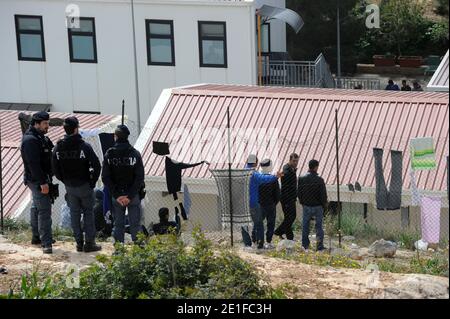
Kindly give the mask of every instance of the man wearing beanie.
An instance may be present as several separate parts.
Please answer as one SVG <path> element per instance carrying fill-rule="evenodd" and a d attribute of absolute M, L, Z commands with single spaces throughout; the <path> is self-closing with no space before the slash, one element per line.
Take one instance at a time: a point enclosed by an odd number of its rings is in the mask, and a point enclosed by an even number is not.
<path fill-rule="evenodd" d="M 135 148 L 131 146 L 128 140 L 130 132 L 126 125 L 119 125 L 114 133 L 115 145 L 107 151 L 104 158 L 102 176 L 103 183 L 107 186 L 111 193 L 113 198 L 112 204 L 113 226 L 113 236 L 116 242 L 124 243 L 125 223 L 125 211 L 128 210 L 128 218 L 130 226 L 130 231 L 133 242 L 137 241 L 137 235 L 141 228 L 141 200 L 139 194 L 140 189 L 144 183 L 144 168 L 141 155 Z"/>
<path fill-rule="evenodd" d="M 53 152 L 52 161 L 52 166 L 56 177 L 64 183 L 67 195 L 67 203 L 70 209 L 71 220 L 71 224 L 76 243 L 76 250 L 79 252 L 92 252 L 101 250 L 101 246 L 96 244 L 95 239 L 96 234 L 94 213 L 93 211 L 95 202 L 94 193 L 94 187 L 100 175 L 101 167 L 99 160 L 90 144 L 84 141 L 79 133 L 79 120 L 75 117 L 69 117 L 64 120 L 64 129 L 66 133 L 65 137 L 58 142 Z M 84 237 L 81 225 L 81 218 L 83 214 L 83 219 Z"/>
<path fill-rule="evenodd" d="M 266 230 L 266 243 L 264 246 L 265 248 L 270 249 L 274 248 L 272 240 L 274 233 L 276 218 L 276 206 L 280 199 L 280 188 L 279 184 L 277 180 L 270 183 L 261 184 L 259 187 L 259 202 L 261 209 L 262 216 L 263 222 L 265 219 L 267 223 Z M 263 175 L 271 175 L 273 168 L 271 159 L 264 159 L 261 163 L 261 171 Z"/>
<path fill-rule="evenodd" d="M 281 177 L 281 173 L 277 173 L 277 176 L 272 175 L 268 175 L 262 174 L 257 171 L 258 163 L 258 159 L 256 155 L 252 154 L 248 157 L 245 168 L 254 170 L 254 171 L 250 179 L 249 191 L 250 211 L 253 223 L 252 237 L 252 241 L 257 243 L 257 249 L 264 249 L 264 229 L 263 218 L 259 201 L 259 189 L 260 185 L 268 183 L 276 182 L 279 177 Z M 246 243 L 246 246 L 251 246 L 251 243 Z"/>
<path fill-rule="evenodd" d="M 24 134 L 21 144 L 21 154 L 24 166 L 24 184 L 28 186 L 32 193 L 32 203 L 30 211 L 30 219 L 32 231 L 32 245 L 41 245 L 45 254 L 52 254 L 52 242 L 53 244 L 52 231 L 51 208 L 52 200 L 49 193 L 52 180 L 51 155 L 53 144 L 46 135 L 49 127 L 49 115 L 46 111 L 33 114 L 30 127 Z"/>

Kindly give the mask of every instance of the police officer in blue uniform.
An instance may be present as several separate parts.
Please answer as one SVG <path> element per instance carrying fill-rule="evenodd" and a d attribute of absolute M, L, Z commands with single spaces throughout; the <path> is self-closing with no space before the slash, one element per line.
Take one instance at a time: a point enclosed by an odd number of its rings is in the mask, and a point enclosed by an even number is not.
<path fill-rule="evenodd" d="M 50 118 L 48 112 L 40 112 L 33 114 L 30 127 L 24 134 L 21 144 L 21 154 L 24 166 L 24 184 L 28 186 L 32 193 L 32 203 L 30 213 L 30 219 L 32 231 L 32 245 L 42 245 L 43 249 L 43 253 L 52 254 L 52 226 L 51 211 L 52 199 L 50 190 L 52 181 L 51 155 L 53 144 L 49 138 L 45 136 L 48 132 Z"/>
<path fill-rule="evenodd" d="M 102 174 L 102 178 L 103 182 L 109 190 L 112 196 L 113 236 L 116 242 L 124 243 L 125 223 L 125 211 L 128 210 L 128 218 L 132 240 L 136 242 L 138 233 L 141 229 L 141 202 L 140 192 L 144 184 L 144 169 L 141 154 L 129 143 L 128 139 L 130 132 L 126 125 L 119 125 L 116 129 L 114 135 L 115 142 L 114 146 L 107 151 L 104 158 Z"/>
<path fill-rule="evenodd" d="M 95 241 L 96 230 L 95 225 L 94 209 L 95 199 L 93 190 L 100 175 L 101 167 L 99 160 L 90 144 L 84 141 L 79 133 L 79 120 L 75 117 L 69 117 L 64 120 L 64 129 L 66 133 L 65 137 L 58 141 L 53 151 L 52 161 L 52 165 L 55 176 L 64 183 L 67 195 L 66 200 L 70 209 L 72 230 L 76 241 L 76 250 L 79 252 L 92 252 L 101 250 L 101 246 L 97 245 Z M 81 224 L 81 217 L 83 217 L 84 238 Z"/>

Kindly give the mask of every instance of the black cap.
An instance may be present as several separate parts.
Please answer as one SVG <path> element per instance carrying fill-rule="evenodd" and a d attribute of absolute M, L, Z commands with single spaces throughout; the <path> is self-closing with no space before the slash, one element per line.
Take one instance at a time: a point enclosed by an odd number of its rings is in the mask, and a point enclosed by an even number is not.
<path fill-rule="evenodd" d="M 37 123 L 35 122 L 47 121 L 51 118 L 50 117 L 48 113 L 44 111 L 39 111 L 41 112 L 34 113 L 32 117 L 32 124 Z"/>
<path fill-rule="evenodd" d="M 269 167 L 271 164 L 271 160 L 269 159 L 265 159 L 261 161 L 260 166 L 263 167 Z"/>
<path fill-rule="evenodd" d="M 164 142 L 160 142 L 154 141 L 152 142 L 153 146 L 153 153 L 157 154 L 158 155 L 166 155 L 170 154 L 169 148 L 169 144 Z"/>
<path fill-rule="evenodd" d="M 115 135 L 126 135 L 128 137 L 130 134 L 130 132 L 127 126 L 125 125 L 118 125 L 115 131 L 115 133 L 120 133 Z"/>
<path fill-rule="evenodd" d="M 79 123 L 78 119 L 74 116 L 72 116 L 65 119 L 64 118 L 64 123 L 63 125 L 67 127 L 73 128 L 77 128 L 79 127 Z"/>

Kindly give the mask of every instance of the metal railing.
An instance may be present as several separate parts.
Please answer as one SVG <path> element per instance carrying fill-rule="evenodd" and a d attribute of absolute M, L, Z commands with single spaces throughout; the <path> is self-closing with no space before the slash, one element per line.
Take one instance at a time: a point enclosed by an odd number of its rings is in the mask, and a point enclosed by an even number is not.
<path fill-rule="evenodd" d="M 262 63 L 262 85 L 275 86 L 311 87 L 334 87 L 334 81 L 326 61 L 323 55 L 321 53 L 315 61 L 270 61 L 266 56 Z"/>
<path fill-rule="evenodd" d="M 381 88 L 381 82 L 379 79 L 361 78 L 348 78 L 342 77 L 340 78 L 334 78 L 334 84 L 336 88 L 349 89 L 354 89 L 375 90 L 380 90 Z"/>
<path fill-rule="evenodd" d="M 332 75 L 328 64 L 322 52 L 315 61 L 271 61 L 268 57 L 264 57 L 262 65 L 262 85 L 271 86 L 304 87 L 336 88 L 343 89 L 381 90 L 381 83 L 379 79 L 346 77 L 337 78 Z"/>

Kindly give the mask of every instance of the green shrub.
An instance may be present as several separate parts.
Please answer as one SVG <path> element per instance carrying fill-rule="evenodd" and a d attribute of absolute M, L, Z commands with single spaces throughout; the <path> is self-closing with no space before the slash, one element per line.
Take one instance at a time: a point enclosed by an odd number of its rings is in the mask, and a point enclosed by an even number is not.
<path fill-rule="evenodd" d="M 97 263 L 80 272 L 78 288 L 70 288 L 66 286 L 66 276 L 58 276 L 43 278 L 43 282 L 48 283 L 38 296 L 45 298 L 107 299 L 188 298 L 263 298 L 280 297 L 280 292 L 272 289 L 261 279 L 252 266 L 229 251 L 219 251 L 215 254 L 210 243 L 200 231 L 196 230 L 193 234 L 194 243 L 192 247 L 186 247 L 182 241 L 175 235 L 156 236 L 150 238 L 145 244 L 128 247 L 118 244 L 116 248 L 116 255 L 110 256 L 101 255 L 97 257 Z M 16 298 L 26 298 L 30 295 L 25 285 L 15 294 L 10 295 Z"/>
<path fill-rule="evenodd" d="M 29 229 L 29 223 L 28 223 L 23 220 L 14 219 L 10 218 L 5 218 L 4 221 L 4 228 L 5 232 L 15 232 L 24 231 L 28 229 Z"/>
<path fill-rule="evenodd" d="M 448 257 L 446 258 L 441 255 L 435 254 L 430 258 L 420 258 L 418 255 L 410 261 L 410 267 L 413 273 L 427 274 L 432 275 L 449 277 L 449 266 Z"/>

